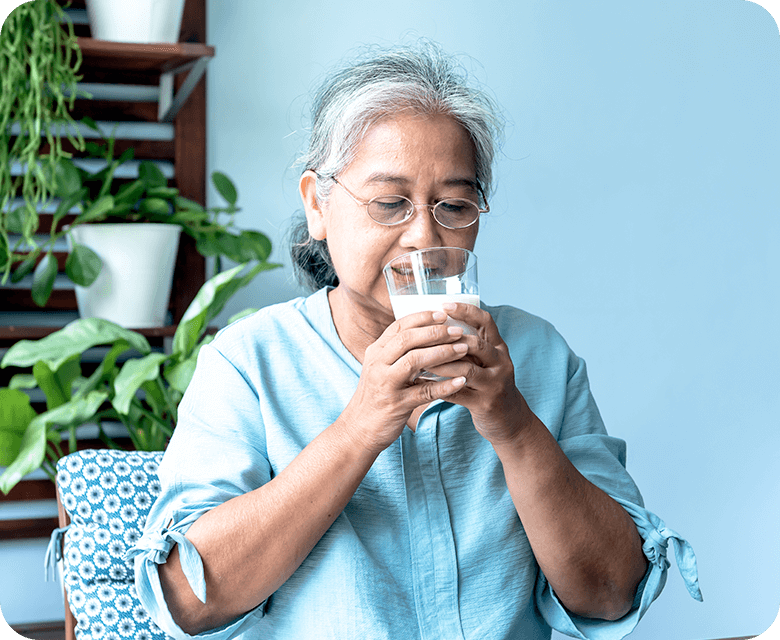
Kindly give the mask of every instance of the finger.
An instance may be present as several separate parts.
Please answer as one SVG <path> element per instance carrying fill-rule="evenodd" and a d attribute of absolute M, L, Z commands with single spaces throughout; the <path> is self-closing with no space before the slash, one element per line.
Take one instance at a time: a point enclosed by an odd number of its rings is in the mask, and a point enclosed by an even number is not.
<path fill-rule="evenodd" d="M 434 400 L 450 397 L 462 391 L 467 382 L 465 377 L 461 376 L 454 377 L 436 381 L 430 381 L 419 378 L 415 383 L 415 388 L 417 392 L 416 398 L 417 406 L 428 403 Z"/>
<path fill-rule="evenodd" d="M 452 318 L 465 323 L 474 328 L 489 341 L 496 343 L 501 340 L 500 335 L 491 315 L 486 311 L 474 305 L 462 303 L 444 303 L 441 308 Z"/>
<path fill-rule="evenodd" d="M 399 319 L 392 323 L 388 328 L 393 327 L 394 332 L 402 331 L 406 329 L 434 324 L 443 324 L 447 318 L 446 312 L 438 309 L 433 311 L 423 311 L 410 314 Z"/>
<path fill-rule="evenodd" d="M 502 341 L 497 347 L 484 336 L 485 332 L 482 331 L 476 334 L 465 333 L 461 341 L 468 345 L 467 355 L 462 359 L 474 362 L 478 367 L 485 368 L 491 367 L 499 363 L 503 357 L 501 349 Z"/>
<path fill-rule="evenodd" d="M 388 364 L 397 361 L 409 352 L 423 348 L 452 343 L 461 339 L 464 331 L 459 327 L 452 327 L 442 324 L 418 326 L 400 331 L 389 337 L 378 345 L 382 350 L 384 359 Z"/>
<path fill-rule="evenodd" d="M 390 368 L 393 373 L 412 383 L 422 371 L 430 370 L 444 364 L 460 359 L 466 352 L 468 348 L 463 342 L 450 344 L 438 345 L 411 350 L 403 354 Z"/>

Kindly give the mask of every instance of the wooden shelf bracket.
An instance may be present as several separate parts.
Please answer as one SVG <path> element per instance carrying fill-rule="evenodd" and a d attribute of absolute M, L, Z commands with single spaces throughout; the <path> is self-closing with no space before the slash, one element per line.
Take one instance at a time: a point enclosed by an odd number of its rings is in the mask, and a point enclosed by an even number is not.
<path fill-rule="evenodd" d="M 203 56 L 194 61 L 189 62 L 174 69 L 161 73 L 159 86 L 158 121 L 165 123 L 173 122 L 181 106 L 185 103 L 200 79 L 204 74 L 211 56 Z M 174 93 L 174 84 L 175 76 L 189 69 L 189 74 L 177 92 Z"/>

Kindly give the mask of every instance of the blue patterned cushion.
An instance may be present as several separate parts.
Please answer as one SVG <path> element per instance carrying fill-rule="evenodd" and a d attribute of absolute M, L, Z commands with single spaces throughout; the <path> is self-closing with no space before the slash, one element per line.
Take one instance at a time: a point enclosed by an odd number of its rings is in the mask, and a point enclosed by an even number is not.
<path fill-rule="evenodd" d="M 151 506 L 160 491 L 157 468 L 163 452 L 133 452 L 110 450 L 84 450 L 66 456 L 57 462 L 57 482 L 62 503 L 71 518 L 71 524 L 64 536 L 63 561 L 63 576 L 70 608 L 77 622 L 76 633 L 77 640 L 121 640 L 125 638 L 136 640 L 162 640 L 169 637 L 154 624 L 136 596 L 132 564 L 124 560 L 125 553 L 140 537 Z"/>

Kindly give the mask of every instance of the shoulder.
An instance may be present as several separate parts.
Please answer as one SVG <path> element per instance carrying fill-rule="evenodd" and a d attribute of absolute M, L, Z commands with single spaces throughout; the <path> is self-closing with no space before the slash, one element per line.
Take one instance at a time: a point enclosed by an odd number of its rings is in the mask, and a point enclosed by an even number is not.
<path fill-rule="evenodd" d="M 563 336 L 559 333 L 552 323 L 540 317 L 515 307 L 507 305 L 493 306 L 483 304 L 482 308 L 489 312 L 499 330 L 505 342 L 510 343 L 518 340 L 539 345 L 555 346 L 568 348 Z"/>
<path fill-rule="evenodd" d="M 329 313 L 325 291 L 321 290 L 307 297 L 299 297 L 285 302 L 267 306 L 226 326 L 217 333 L 210 345 L 233 363 L 244 361 L 248 356 L 253 358 L 265 351 L 276 351 L 299 347 L 303 343 L 312 339 L 312 334 L 320 334 L 320 328 L 325 322 Z"/>
<path fill-rule="evenodd" d="M 580 360 L 572 350 L 567 342 L 551 322 L 523 310 L 508 305 L 500 306 L 481 305 L 492 316 L 502 338 L 507 345 L 515 365 L 533 365 L 542 369 L 561 371 L 563 375 L 571 376 L 573 372 L 579 365 Z"/>

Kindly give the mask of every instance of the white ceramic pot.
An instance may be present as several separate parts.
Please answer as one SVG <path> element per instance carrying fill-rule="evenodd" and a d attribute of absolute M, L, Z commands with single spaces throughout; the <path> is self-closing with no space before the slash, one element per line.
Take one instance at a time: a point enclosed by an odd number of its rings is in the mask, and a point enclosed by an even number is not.
<path fill-rule="evenodd" d="M 76 226 L 69 232 L 69 241 L 84 245 L 96 252 L 103 262 L 101 273 L 90 287 L 75 286 L 80 317 L 97 317 L 106 319 L 128 328 L 140 328 L 159 327 L 165 324 L 181 228 L 177 225 L 150 223 L 120 223 L 116 224 L 89 224 Z"/>
<path fill-rule="evenodd" d="M 103 40 L 140 43 L 178 43 L 185 0 L 85 0 L 92 37 Z"/>

